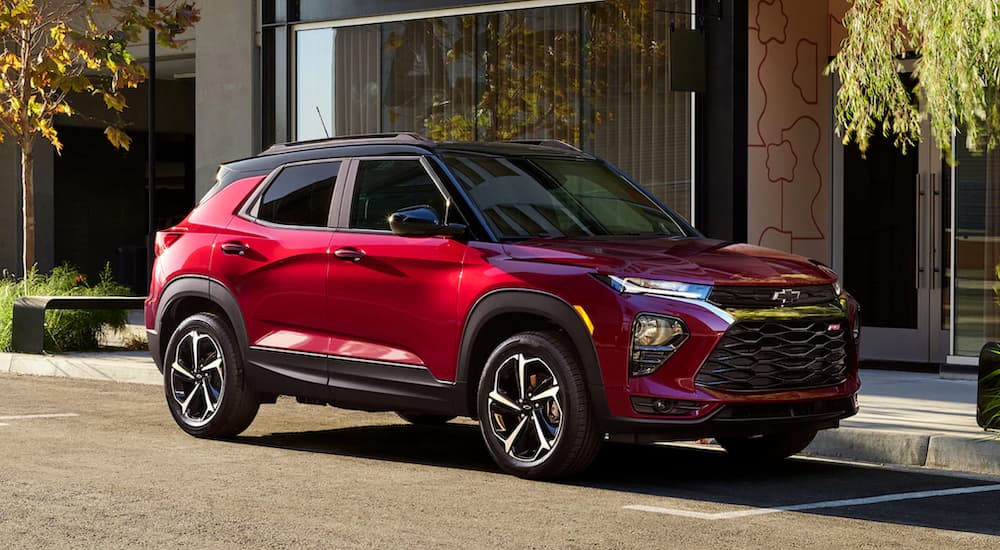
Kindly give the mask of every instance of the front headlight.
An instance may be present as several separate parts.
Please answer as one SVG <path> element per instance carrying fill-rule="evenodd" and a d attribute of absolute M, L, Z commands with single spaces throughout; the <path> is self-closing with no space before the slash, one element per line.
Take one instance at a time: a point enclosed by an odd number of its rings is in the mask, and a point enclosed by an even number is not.
<path fill-rule="evenodd" d="M 843 290 L 839 282 L 839 280 L 835 280 L 833 284 L 833 290 L 835 295 L 838 299 L 841 295 Z"/>
<path fill-rule="evenodd" d="M 641 313 L 634 319 L 630 351 L 630 372 L 632 376 L 641 376 L 650 374 L 658 369 L 688 337 L 687 328 L 681 320 L 675 317 L 645 313 Z"/>
<path fill-rule="evenodd" d="M 649 279 L 633 277 L 622 277 L 610 276 L 608 279 L 612 287 L 622 293 L 635 294 L 646 294 L 697 300 L 705 300 L 711 290 L 711 286 L 680 282 Z"/>

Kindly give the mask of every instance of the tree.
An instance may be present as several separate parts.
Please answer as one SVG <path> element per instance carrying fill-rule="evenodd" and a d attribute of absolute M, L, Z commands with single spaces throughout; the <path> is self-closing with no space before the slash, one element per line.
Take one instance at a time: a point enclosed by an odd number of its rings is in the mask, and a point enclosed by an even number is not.
<path fill-rule="evenodd" d="M 120 114 L 127 106 L 123 90 L 139 86 L 147 76 L 145 69 L 128 51 L 128 45 L 137 41 L 148 29 L 154 30 L 159 44 L 168 47 L 178 47 L 177 36 L 199 20 L 199 12 L 192 2 L 174 0 L 155 10 L 149 10 L 144 0 L 0 0 L 0 142 L 10 138 L 20 147 L 23 227 L 23 268 L 26 275 L 34 265 L 34 219 L 33 148 L 37 136 L 47 139 L 59 153 L 62 148 L 54 122 L 56 116 L 72 116 L 77 114 L 72 105 L 74 94 L 88 94 L 102 98 L 107 108 L 117 118 L 105 128 L 106 138 L 117 148 L 128 149 L 131 141 L 123 129 Z"/>
<path fill-rule="evenodd" d="M 836 98 L 835 116 L 845 144 L 854 139 L 863 152 L 867 149 L 869 138 L 876 130 L 893 139 L 904 150 L 921 139 L 920 123 L 923 116 L 929 117 L 931 133 L 947 158 L 951 159 L 950 142 L 955 131 L 964 132 L 968 148 L 973 151 L 995 148 L 1000 134 L 1000 2 L 980 0 L 855 0 L 843 20 L 847 36 L 828 70 L 838 75 L 842 83 Z M 915 54 L 916 91 L 925 101 L 922 110 L 899 77 L 900 59 Z"/>

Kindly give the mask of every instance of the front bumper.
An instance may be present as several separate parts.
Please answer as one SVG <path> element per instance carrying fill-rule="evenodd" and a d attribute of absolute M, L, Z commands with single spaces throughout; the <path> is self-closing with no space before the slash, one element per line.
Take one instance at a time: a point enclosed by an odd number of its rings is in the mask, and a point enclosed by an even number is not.
<path fill-rule="evenodd" d="M 612 417 L 604 419 L 602 425 L 606 440 L 634 443 L 699 439 L 713 437 L 741 437 L 801 430 L 815 430 L 838 427 L 840 420 L 855 415 L 859 409 L 856 395 L 831 399 L 778 403 L 728 404 L 720 405 L 703 418 L 693 421 L 647 418 Z"/>
<path fill-rule="evenodd" d="M 856 394 L 860 388 L 857 359 L 857 344 L 851 330 L 856 320 L 857 303 L 845 292 L 838 303 L 822 306 L 794 307 L 753 310 L 721 310 L 713 306 L 703 307 L 697 303 L 644 296 L 623 296 L 624 326 L 628 326 L 632 317 L 641 312 L 661 313 L 680 317 L 690 329 L 690 338 L 653 374 L 637 377 L 621 376 L 628 371 L 628 357 L 619 342 L 630 336 L 623 332 L 615 339 L 618 345 L 602 344 L 595 332 L 595 339 L 605 380 L 606 411 L 600 413 L 602 430 L 612 439 L 678 440 L 718 436 L 742 436 L 801 429 L 818 429 L 836 427 L 841 419 L 857 414 Z M 708 387 L 699 382 L 698 374 L 731 326 L 741 321 L 783 321 L 792 320 L 828 320 L 832 323 L 846 322 L 846 355 L 842 381 L 818 387 L 756 391 L 731 391 Z M 656 414 L 648 407 L 637 407 L 636 400 L 661 400 L 678 405 L 686 411 Z"/>

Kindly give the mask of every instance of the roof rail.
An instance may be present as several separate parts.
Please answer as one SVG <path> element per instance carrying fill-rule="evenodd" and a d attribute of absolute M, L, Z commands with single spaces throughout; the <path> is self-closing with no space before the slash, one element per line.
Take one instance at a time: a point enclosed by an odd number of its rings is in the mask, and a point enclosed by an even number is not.
<path fill-rule="evenodd" d="M 273 145 L 260 154 L 264 155 L 273 154 L 297 150 L 318 148 L 328 146 L 345 145 L 359 142 L 378 143 L 390 143 L 428 145 L 435 145 L 434 141 L 422 135 L 411 132 L 397 132 L 395 133 L 380 133 L 338 136 L 334 137 L 283 143 Z"/>
<path fill-rule="evenodd" d="M 575 152 L 583 152 L 582 150 L 564 141 L 556 139 L 518 139 L 516 140 L 508 140 L 509 143 L 513 143 L 533 145 L 549 147 L 559 149 L 567 150 Z"/>

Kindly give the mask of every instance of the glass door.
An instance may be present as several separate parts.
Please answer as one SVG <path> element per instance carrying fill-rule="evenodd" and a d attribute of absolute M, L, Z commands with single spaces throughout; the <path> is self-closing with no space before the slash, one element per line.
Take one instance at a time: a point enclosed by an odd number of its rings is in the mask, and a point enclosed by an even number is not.
<path fill-rule="evenodd" d="M 835 201 L 841 213 L 837 232 L 840 236 L 834 267 L 841 274 L 843 285 L 858 299 L 862 309 L 861 359 L 921 363 L 941 363 L 947 354 L 947 333 L 942 327 L 948 315 L 942 315 L 946 264 L 950 264 L 944 249 L 946 226 L 950 219 L 950 179 L 950 171 L 943 170 L 939 148 L 929 139 L 903 154 L 891 139 L 880 135 L 872 136 L 868 150 L 863 156 L 855 145 L 839 146 L 835 154 L 834 191 L 842 195 Z M 921 133 L 930 136 L 929 127 Z"/>

